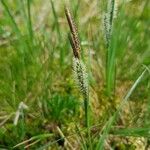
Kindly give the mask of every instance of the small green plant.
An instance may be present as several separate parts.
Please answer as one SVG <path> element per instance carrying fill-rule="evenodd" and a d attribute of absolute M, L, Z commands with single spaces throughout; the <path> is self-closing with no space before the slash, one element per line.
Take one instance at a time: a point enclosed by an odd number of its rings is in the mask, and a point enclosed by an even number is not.
<path fill-rule="evenodd" d="M 68 119 L 69 119 L 77 114 L 79 102 L 75 100 L 77 99 L 76 98 L 70 95 L 71 96 L 61 96 L 56 94 L 54 95 L 53 95 L 51 99 L 47 99 L 45 104 L 45 101 L 43 105 L 44 114 L 45 118 L 48 118 L 54 122 L 52 123 L 55 123 L 59 125 L 60 124 Z"/>

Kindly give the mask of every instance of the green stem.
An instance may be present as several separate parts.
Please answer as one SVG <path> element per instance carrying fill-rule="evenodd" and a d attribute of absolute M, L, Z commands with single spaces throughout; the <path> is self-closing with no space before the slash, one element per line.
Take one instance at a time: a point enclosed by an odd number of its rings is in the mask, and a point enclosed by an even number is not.
<path fill-rule="evenodd" d="M 89 94 L 87 97 L 86 95 L 84 99 L 84 103 L 85 117 L 85 125 L 87 129 L 88 145 L 87 143 L 88 146 L 89 144 L 90 150 L 92 150 L 92 145 L 90 131 L 90 122 L 89 118 L 90 114 L 89 109 Z"/>

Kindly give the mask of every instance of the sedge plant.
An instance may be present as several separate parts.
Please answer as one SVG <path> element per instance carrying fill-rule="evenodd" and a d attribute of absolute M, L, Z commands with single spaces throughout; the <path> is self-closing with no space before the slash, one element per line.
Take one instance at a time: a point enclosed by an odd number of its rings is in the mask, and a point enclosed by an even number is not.
<path fill-rule="evenodd" d="M 71 34 L 69 37 L 70 43 L 73 50 L 74 57 L 73 58 L 73 69 L 76 82 L 77 83 L 79 87 L 81 92 L 84 99 L 84 103 L 85 119 L 85 125 L 87 129 L 88 141 L 91 147 L 90 129 L 89 112 L 89 99 L 88 82 L 88 76 L 86 70 L 86 68 L 81 58 L 80 53 L 81 49 L 80 42 L 78 35 L 78 32 L 74 21 L 72 16 L 71 15 L 70 11 L 66 6 L 65 11 L 66 17 L 70 28 Z"/>
<path fill-rule="evenodd" d="M 115 46 L 113 44 L 113 39 L 112 35 L 113 29 L 114 20 L 116 16 L 117 4 L 116 0 L 109 0 L 108 2 L 107 9 L 106 13 L 105 13 L 103 22 L 104 24 L 104 33 L 106 44 L 107 51 L 106 58 L 106 91 L 108 96 L 111 97 L 113 93 L 114 95 L 115 85 L 115 73 L 116 69 L 115 62 L 116 64 L 115 59 L 116 53 Z"/>

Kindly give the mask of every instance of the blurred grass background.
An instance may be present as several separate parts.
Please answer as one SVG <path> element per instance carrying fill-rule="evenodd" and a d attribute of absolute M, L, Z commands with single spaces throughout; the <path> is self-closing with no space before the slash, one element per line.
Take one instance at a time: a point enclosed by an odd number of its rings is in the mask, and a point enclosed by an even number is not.
<path fill-rule="evenodd" d="M 72 73 L 72 52 L 68 38 L 69 27 L 68 27 L 64 11 L 64 2 L 59 1 L 43 0 L 1 0 L 0 3 L 0 104 L 0 148 L 5 149 L 11 149 L 16 145 L 24 141 L 36 136 L 36 138 L 19 146 L 14 149 L 37 149 L 41 146 L 50 147 L 50 149 L 61 149 L 64 141 L 56 142 L 50 146 L 48 145 L 62 137 L 57 127 L 59 127 L 65 136 L 74 135 L 67 139 L 75 149 L 80 149 L 84 143 L 81 139 L 87 139 L 84 135 L 84 131 L 79 132 L 82 136 L 78 134 L 78 130 L 84 130 L 83 123 L 82 99 L 75 85 Z M 96 127 L 92 128 L 93 147 L 97 143 L 99 134 L 107 121 L 120 104 L 124 96 L 141 73 L 146 66 L 149 70 L 150 58 L 150 42 L 149 38 L 150 32 L 150 2 L 147 0 L 118 1 L 118 15 L 114 22 L 113 37 L 113 46 L 116 52 L 116 64 L 115 93 L 111 99 L 106 94 L 106 50 L 104 37 L 103 20 L 103 16 L 106 10 L 107 1 L 101 0 L 73 0 L 65 2 L 70 7 L 79 31 L 82 49 L 82 55 L 87 67 L 89 76 L 90 90 L 91 122 L 92 126 L 99 125 Z M 150 118 L 150 82 L 149 73 L 147 73 L 136 89 L 132 94 L 128 103 L 110 132 L 110 136 L 107 141 L 106 148 L 133 149 L 143 149 L 139 146 L 137 146 L 135 141 L 143 140 L 143 147 L 148 148 L 149 144 Z M 14 125 L 14 120 L 16 116 L 18 109 L 20 114 L 17 125 Z M 19 108 L 19 105 L 22 101 L 29 109 Z"/>

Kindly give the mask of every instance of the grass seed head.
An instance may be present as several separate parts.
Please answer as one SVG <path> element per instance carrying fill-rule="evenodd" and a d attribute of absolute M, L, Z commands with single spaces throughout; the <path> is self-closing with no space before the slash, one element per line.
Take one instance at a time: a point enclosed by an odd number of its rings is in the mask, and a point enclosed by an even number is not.
<path fill-rule="evenodd" d="M 77 58 L 73 58 L 73 68 L 75 80 L 77 83 L 84 97 L 87 97 L 88 95 L 88 84 L 87 80 L 88 82 L 87 77 L 86 68 L 83 62 Z"/>
<path fill-rule="evenodd" d="M 88 93 L 88 87 L 87 76 L 86 69 L 84 64 L 80 58 L 80 49 L 81 51 L 80 42 L 78 36 L 78 34 L 77 29 L 72 16 L 71 15 L 71 14 L 68 8 L 65 8 L 65 11 L 69 26 L 70 27 L 71 35 L 69 33 L 69 37 L 70 43 L 72 47 L 74 55 L 73 60 L 73 70 L 74 72 L 75 80 L 77 83 L 85 99 L 86 97 L 87 99 Z"/>
<path fill-rule="evenodd" d="M 70 35 L 69 38 L 74 54 L 74 56 L 77 58 L 79 58 L 79 54 L 81 49 L 80 42 L 78 35 L 77 27 L 76 26 L 72 16 L 71 15 L 70 11 L 66 6 L 65 11 L 66 16 L 70 29 L 71 33 L 71 37 Z"/>
<path fill-rule="evenodd" d="M 117 14 L 117 1 L 115 0 L 110 0 L 107 7 L 107 11 L 104 15 L 103 22 L 105 38 L 107 47 L 109 47 L 109 45 L 111 37 L 112 32 L 113 20 L 116 18 Z"/>

